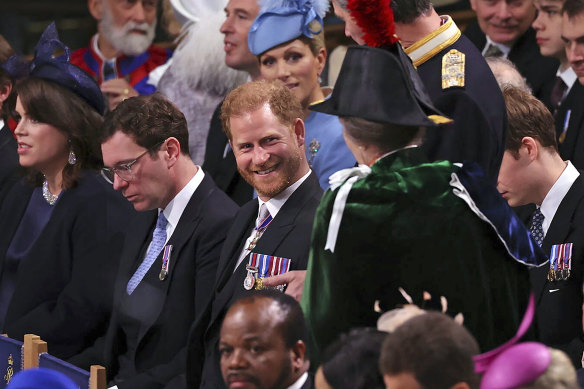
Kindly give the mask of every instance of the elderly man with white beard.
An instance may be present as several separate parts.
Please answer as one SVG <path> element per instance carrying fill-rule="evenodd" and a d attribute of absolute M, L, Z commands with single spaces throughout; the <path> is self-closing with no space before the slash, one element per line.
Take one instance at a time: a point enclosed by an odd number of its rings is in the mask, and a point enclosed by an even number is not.
<path fill-rule="evenodd" d="M 151 45 L 155 34 L 157 8 L 159 0 L 88 0 L 88 7 L 91 14 L 98 22 L 98 32 L 92 38 L 88 47 L 77 50 L 72 54 L 71 63 L 78 66 L 93 76 L 101 86 L 102 91 L 106 97 L 109 110 L 113 110 L 120 102 L 129 97 L 152 94 L 156 89 L 156 83 L 150 75 L 153 70 L 166 63 L 172 55 L 171 51 Z"/>

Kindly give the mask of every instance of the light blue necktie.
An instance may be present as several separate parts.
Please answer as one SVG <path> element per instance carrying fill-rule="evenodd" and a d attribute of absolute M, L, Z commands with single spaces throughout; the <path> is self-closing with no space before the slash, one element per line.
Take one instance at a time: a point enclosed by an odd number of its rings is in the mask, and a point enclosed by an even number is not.
<path fill-rule="evenodd" d="M 157 221 L 155 229 L 153 233 L 152 240 L 148 251 L 143 261 L 129 281 L 127 285 L 127 292 L 130 296 L 132 293 L 144 277 L 162 250 L 166 241 L 166 227 L 168 222 L 163 213 L 164 212 L 160 212 Z"/>

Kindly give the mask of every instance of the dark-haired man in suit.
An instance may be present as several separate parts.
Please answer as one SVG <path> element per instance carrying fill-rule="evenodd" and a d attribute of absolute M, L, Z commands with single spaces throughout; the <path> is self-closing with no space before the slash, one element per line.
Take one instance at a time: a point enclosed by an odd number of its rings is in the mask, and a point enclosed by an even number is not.
<path fill-rule="evenodd" d="M 183 114 L 159 93 L 131 98 L 122 102 L 105 120 L 102 150 L 105 167 L 102 173 L 133 205 L 139 213 L 128 226 L 114 293 L 114 311 L 105 337 L 98 340 L 93 347 L 71 361 L 78 365 L 105 364 L 110 382 L 120 388 L 176 388 L 184 379 L 186 347 L 189 330 L 196 317 L 200 316 L 212 296 L 213 286 L 220 250 L 237 207 L 189 157 L 187 124 Z"/>
<path fill-rule="evenodd" d="M 228 388 L 235 388 L 251 384 L 261 388 L 284 389 L 313 389 L 313 379 L 307 372 L 309 364 L 307 345 L 308 329 L 299 303 L 291 297 L 274 290 L 263 290 L 245 297 L 235 302 L 228 311 L 221 327 L 219 349 L 221 369 L 225 383 Z"/>
<path fill-rule="evenodd" d="M 219 361 L 218 346 L 220 326 L 230 305 L 250 290 L 269 286 L 278 287 L 299 300 L 302 291 L 307 264 L 313 220 L 322 192 L 316 175 L 310 170 L 305 154 L 303 113 L 300 104 L 289 89 L 277 83 L 255 81 L 239 87 L 228 95 L 222 106 L 222 122 L 236 159 L 239 172 L 258 193 L 258 198 L 250 201 L 242 207 L 236 216 L 222 250 L 214 291 L 214 300 L 202 319 L 197 321 L 190 332 L 187 381 L 190 388 L 223 388 Z M 202 374 L 198 367 L 203 366 Z"/>
<path fill-rule="evenodd" d="M 506 102 L 509 123 L 505 151 L 498 181 L 498 190 L 511 206 L 536 205 L 529 216 L 524 218 L 534 238 L 550 259 L 549 265 L 529 270 L 536 301 L 537 328 L 539 340 L 549 346 L 563 350 L 568 354 L 575 366 L 580 366 L 584 347 L 584 336 L 582 324 L 584 245 L 584 178 L 570 161 L 564 161 L 558 153 L 553 118 L 543 103 L 528 93 L 512 87 L 506 87 L 503 92 Z"/>

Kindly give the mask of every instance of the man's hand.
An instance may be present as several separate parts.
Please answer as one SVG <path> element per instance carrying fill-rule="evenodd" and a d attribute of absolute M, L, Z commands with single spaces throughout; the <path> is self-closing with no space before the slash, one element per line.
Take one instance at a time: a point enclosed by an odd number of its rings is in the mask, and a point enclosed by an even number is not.
<path fill-rule="evenodd" d="M 285 293 L 291 296 L 298 301 L 300 301 L 302 294 L 305 279 L 306 275 L 306 271 L 304 270 L 302 271 L 290 271 L 286 273 L 279 275 L 265 278 L 262 280 L 264 286 L 275 287 L 275 286 L 287 284 L 287 287 Z"/>
<path fill-rule="evenodd" d="M 101 90 L 107 98 L 108 102 L 108 107 L 110 111 L 114 110 L 120 102 L 126 99 L 126 98 L 138 96 L 139 94 L 125 79 L 121 78 L 116 78 L 103 82 L 101 86 Z"/>

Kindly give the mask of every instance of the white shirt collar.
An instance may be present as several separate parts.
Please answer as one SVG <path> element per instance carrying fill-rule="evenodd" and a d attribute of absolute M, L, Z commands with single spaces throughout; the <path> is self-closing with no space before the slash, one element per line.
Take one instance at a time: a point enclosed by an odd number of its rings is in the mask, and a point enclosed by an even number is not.
<path fill-rule="evenodd" d="M 508 57 L 510 50 L 511 52 L 512 45 L 507 45 L 499 43 L 493 42 L 488 35 L 484 35 L 486 36 L 486 44 L 482 51 L 482 55 L 484 56 L 490 45 L 493 45 L 499 48 L 503 54 L 503 57 L 506 58 Z"/>
<path fill-rule="evenodd" d="M 165 218 L 169 221 L 166 229 L 167 235 L 167 242 L 169 240 L 181 217 L 183 212 L 194 193 L 204 178 L 204 173 L 201 167 L 198 167 L 198 171 L 193 177 L 169 203 L 163 211 Z"/>
<path fill-rule="evenodd" d="M 571 66 L 568 66 L 564 71 L 558 70 L 556 74 L 557 77 L 560 77 L 567 86 L 568 87 L 565 93 L 566 96 L 567 94 L 577 80 L 577 76 L 575 72 Z"/>
<path fill-rule="evenodd" d="M 307 173 L 293 184 L 288 187 L 278 194 L 272 198 L 265 202 L 258 197 L 259 206 L 258 209 L 258 216 L 259 214 L 259 210 L 261 207 L 261 205 L 265 203 L 272 218 L 275 218 L 277 214 L 282 207 L 289 198 L 295 191 L 308 177 L 312 171 L 309 169 L 308 173 Z"/>
<path fill-rule="evenodd" d="M 542 224 L 543 231 L 545 236 L 561 202 L 573 184 L 580 174 L 569 160 L 566 167 L 558 179 L 547 194 L 542 203 L 540 209 L 544 217 L 544 220 Z"/>
<path fill-rule="evenodd" d="M 108 62 L 114 65 L 116 61 L 116 57 L 109 59 L 105 58 L 105 57 L 100 50 L 98 46 L 98 34 L 96 34 L 92 37 L 91 42 L 92 48 L 94 52 L 98 55 L 103 62 Z"/>
<path fill-rule="evenodd" d="M 300 389 L 304 384 L 308 378 L 308 374 L 306 371 L 304 374 L 300 376 L 300 377 L 297 381 L 287 388 L 288 389 Z"/>
<path fill-rule="evenodd" d="M 3 119 L 0 118 L 0 129 L 1 131 L 4 127 L 4 123 L 5 124 Z"/>

